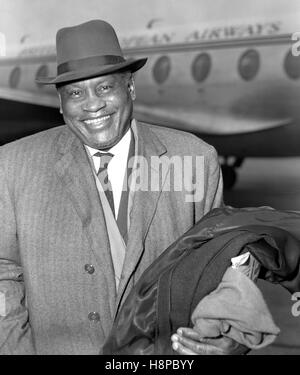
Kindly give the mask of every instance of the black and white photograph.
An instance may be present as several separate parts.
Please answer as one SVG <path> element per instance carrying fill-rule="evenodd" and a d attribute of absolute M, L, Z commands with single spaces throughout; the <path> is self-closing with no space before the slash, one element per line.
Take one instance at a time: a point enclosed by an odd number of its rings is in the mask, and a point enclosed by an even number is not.
<path fill-rule="evenodd" d="M 158 370 L 176 370 L 187 374 L 198 368 L 197 358 L 177 356 L 300 356 L 300 0 L 271 0 L 0 0 L 0 356 L 101 356 L 104 370 L 123 370 L 140 373 Z M 124 362 L 124 354 L 133 359 Z"/>

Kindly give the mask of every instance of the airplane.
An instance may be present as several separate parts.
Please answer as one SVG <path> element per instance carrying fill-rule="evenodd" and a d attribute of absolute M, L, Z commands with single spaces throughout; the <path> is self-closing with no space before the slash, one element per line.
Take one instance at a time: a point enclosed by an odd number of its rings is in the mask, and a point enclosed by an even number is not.
<path fill-rule="evenodd" d="M 298 103 L 300 96 L 300 59 L 293 51 L 293 46 L 296 41 L 292 39 L 295 32 L 300 30 L 300 17 L 295 16 L 270 19 L 221 22 L 213 24 L 188 24 L 170 28 L 160 24 L 160 19 L 150 19 L 143 30 L 121 35 L 121 43 L 126 57 L 148 57 L 147 66 L 136 74 L 137 100 L 135 104 L 135 117 L 139 120 L 192 132 L 214 146 L 220 155 L 225 188 L 232 188 L 236 181 L 236 169 L 241 166 L 245 157 L 283 157 L 300 155 L 300 107 Z M 35 83 L 35 77 L 56 74 L 56 64 L 55 49 L 53 45 L 27 45 L 23 42 L 15 56 L 0 57 L 0 109 L 2 125 L 0 129 L 0 144 L 55 126 L 62 125 L 63 121 L 58 109 L 58 99 L 54 88 L 49 86 L 41 86 Z"/>

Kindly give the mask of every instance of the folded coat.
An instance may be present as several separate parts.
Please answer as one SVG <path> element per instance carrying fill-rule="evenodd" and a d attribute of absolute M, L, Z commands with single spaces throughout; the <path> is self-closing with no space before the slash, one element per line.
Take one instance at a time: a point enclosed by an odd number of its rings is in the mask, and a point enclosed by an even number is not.
<path fill-rule="evenodd" d="M 216 340 L 222 337 L 227 337 L 251 349 L 259 349 L 267 346 L 273 343 L 280 332 L 279 328 L 275 323 L 261 292 L 254 282 L 239 270 L 229 267 L 226 271 L 221 282 L 216 289 L 202 299 L 193 311 L 191 319 L 194 325 L 193 329 L 199 333 L 204 338 L 213 338 Z"/>
<path fill-rule="evenodd" d="M 147 269 L 140 278 L 123 303 L 119 305 L 111 332 L 104 346 L 103 354 L 177 354 L 171 349 L 170 336 L 180 327 L 192 327 L 191 316 L 195 308 L 203 298 L 217 288 L 221 281 L 226 270 L 230 265 L 231 258 L 248 251 L 258 260 L 262 267 L 261 278 L 274 283 L 279 283 L 293 293 L 300 289 L 300 213 L 288 211 L 278 211 L 268 207 L 237 209 L 239 208 L 226 207 L 213 210 L 164 251 Z"/>

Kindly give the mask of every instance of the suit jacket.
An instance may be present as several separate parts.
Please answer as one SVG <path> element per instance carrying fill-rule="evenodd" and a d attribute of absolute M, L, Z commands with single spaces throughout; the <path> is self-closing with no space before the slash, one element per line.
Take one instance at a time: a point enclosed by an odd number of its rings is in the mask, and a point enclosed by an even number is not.
<path fill-rule="evenodd" d="M 185 132 L 137 123 L 136 128 L 138 137 L 139 153 L 149 161 L 151 156 L 158 156 L 164 166 L 172 176 L 172 166 L 166 162 L 166 157 L 190 155 L 203 155 L 204 163 L 202 168 L 203 198 L 200 202 L 186 202 L 186 191 L 166 191 L 162 188 L 167 180 L 163 180 L 158 191 L 138 191 L 134 193 L 130 221 L 127 249 L 118 293 L 116 292 L 113 267 L 103 212 L 88 157 L 80 140 L 65 126 L 54 128 L 6 145 L 0 148 L 0 213 L 1 217 L 0 270 L 0 291 L 5 297 L 5 313 L 0 319 L 0 354 L 98 354 L 111 328 L 117 305 L 121 304 L 141 274 L 159 254 L 211 209 L 222 205 L 222 181 L 216 152 L 213 148 L 197 138 Z M 151 173 L 157 177 L 160 172 L 155 166 L 151 166 Z"/>

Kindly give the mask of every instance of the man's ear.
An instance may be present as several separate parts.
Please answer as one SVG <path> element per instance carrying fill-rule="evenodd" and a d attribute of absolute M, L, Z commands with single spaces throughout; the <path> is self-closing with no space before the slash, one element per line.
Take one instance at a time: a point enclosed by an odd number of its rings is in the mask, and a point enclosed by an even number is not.
<path fill-rule="evenodd" d="M 132 75 L 128 82 L 128 87 L 132 100 L 134 101 L 136 98 L 135 84 L 133 76 Z"/>

